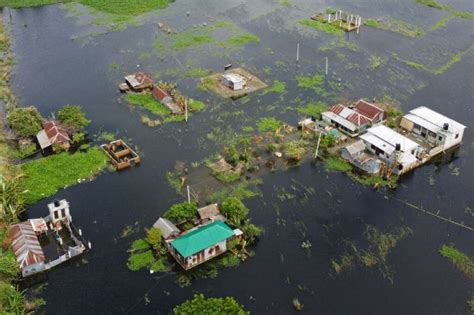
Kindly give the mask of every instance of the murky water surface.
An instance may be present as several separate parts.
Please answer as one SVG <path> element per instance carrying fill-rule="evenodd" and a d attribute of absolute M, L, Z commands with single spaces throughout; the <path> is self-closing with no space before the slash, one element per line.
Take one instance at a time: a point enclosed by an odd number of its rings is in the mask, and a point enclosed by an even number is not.
<path fill-rule="evenodd" d="M 473 283 L 437 253 L 442 244 L 452 243 L 470 256 L 474 255 L 474 234 L 418 213 L 390 197 L 407 200 L 474 227 L 474 218 L 467 208 L 474 209 L 474 174 L 473 53 L 471 48 L 449 71 L 437 76 L 407 67 L 401 60 L 416 61 L 434 69 L 448 62 L 452 55 L 470 48 L 474 37 L 472 20 L 453 19 L 444 27 L 417 39 L 364 26 L 359 35 L 351 34 L 343 37 L 351 44 L 338 45 L 336 37 L 302 27 L 295 22 L 331 6 L 373 18 L 391 16 L 428 29 L 444 16 L 443 12 L 416 5 L 411 1 L 290 1 L 294 6 L 288 9 L 273 1 L 177 1 L 165 10 L 145 15 L 139 25 L 116 31 L 90 23 L 90 18 L 61 5 L 11 11 L 13 47 L 17 59 L 13 79 L 14 89 L 23 105 L 36 105 L 45 116 L 66 104 L 81 104 L 93 122 L 87 129 L 91 135 L 107 131 L 132 140 L 143 156 L 142 166 L 119 173 L 106 173 L 95 180 L 60 191 L 55 197 L 68 199 L 71 203 L 74 220 L 94 246 L 81 262 L 74 262 L 55 269 L 49 273 L 44 293 L 46 313 L 168 313 L 172 307 L 199 292 L 215 296 L 233 295 L 254 314 L 282 314 L 294 312 L 290 301 L 296 297 L 305 304 L 305 313 L 372 314 L 461 314 L 466 312 L 466 302 L 474 290 Z M 241 126 L 254 126 L 259 117 L 274 116 L 293 124 L 299 119 L 295 107 L 311 101 L 390 96 L 400 100 L 404 111 L 424 104 L 468 126 L 459 158 L 440 165 L 426 165 L 402 179 L 398 190 L 377 192 L 357 184 L 343 174 L 327 173 L 321 163 L 306 163 L 283 172 L 272 173 L 263 177 L 262 196 L 246 200 L 253 222 L 263 227 L 265 232 L 255 249 L 256 255 L 236 268 L 221 271 L 216 279 L 196 280 L 190 288 L 179 288 L 173 275 L 151 275 L 144 271 L 132 273 L 126 267 L 127 249 L 133 240 L 143 235 L 141 231 L 124 239 L 119 236 L 125 227 L 137 222 L 141 228 L 149 227 L 172 203 L 183 201 L 166 182 L 165 173 L 173 170 L 177 160 L 188 162 L 201 161 L 225 145 L 225 135 L 241 131 Z M 124 73 L 144 70 L 165 80 L 177 81 L 182 93 L 208 103 L 206 111 L 194 115 L 188 124 L 172 123 L 150 129 L 140 122 L 141 110 L 130 108 L 122 99 L 117 87 Z M 153 47 L 154 40 L 167 40 L 157 28 L 157 22 L 163 22 L 180 32 L 204 22 L 211 24 L 213 20 L 232 22 L 238 29 L 258 35 L 262 42 L 228 50 L 206 47 L 197 47 L 171 53 L 159 53 Z M 251 94 L 249 100 L 228 101 L 196 88 L 199 79 L 184 77 L 187 68 L 198 67 L 219 70 L 229 62 L 246 67 L 270 85 L 275 80 L 287 82 L 286 94 Z M 364 244 L 364 232 L 368 224 L 387 232 L 401 226 L 411 227 L 413 235 L 400 242 L 388 257 L 388 263 L 394 272 L 393 285 L 375 268 L 355 267 L 351 272 L 335 275 L 330 262 L 344 253 L 346 241 Z M 311 75 L 323 72 L 326 55 L 329 59 L 330 79 L 342 84 L 323 98 L 311 90 L 297 88 L 296 75 Z M 44 216 L 49 198 L 28 209 L 31 217 Z M 459 0 L 452 3 L 457 9 L 474 11 L 472 2 Z M 368 63 L 371 56 L 379 56 L 385 61 L 380 68 L 373 70 Z M 222 143 L 209 141 L 207 134 L 220 127 Z M 296 42 L 301 44 L 300 66 L 295 63 Z M 301 243 L 308 240 L 313 244 L 309 252 L 301 249 Z"/>

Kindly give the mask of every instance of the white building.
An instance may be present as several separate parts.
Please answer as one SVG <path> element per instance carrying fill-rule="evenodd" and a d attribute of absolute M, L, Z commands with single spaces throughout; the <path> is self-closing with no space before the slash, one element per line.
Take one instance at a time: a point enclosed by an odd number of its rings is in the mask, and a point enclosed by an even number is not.
<path fill-rule="evenodd" d="M 241 90 L 245 87 L 246 83 L 246 81 L 244 77 L 240 75 L 233 73 L 222 74 L 222 84 L 232 89 L 233 90 Z"/>
<path fill-rule="evenodd" d="M 448 149 L 461 143 L 465 126 L 451 119 L 428 108 L 422 106 L 412 110 L 402 118 L 400 125 L 401 127 L 422 138 L 428 142 L 433 147 L 440 147 L 440 151 Z"/>
<path fill-rule="evenodd" d="M 378 125 L 368 129 L 366 133 L 360 136 L 360 137 L 364 142 L 368 151 L 388 163 L 389 166 L 396 166 L 397 172 L 402 173 L 407 171 L 419 165 L 420 162 L 417 158 L 418 154 L 424 149 L 413 141 L 384 125 Z"/>

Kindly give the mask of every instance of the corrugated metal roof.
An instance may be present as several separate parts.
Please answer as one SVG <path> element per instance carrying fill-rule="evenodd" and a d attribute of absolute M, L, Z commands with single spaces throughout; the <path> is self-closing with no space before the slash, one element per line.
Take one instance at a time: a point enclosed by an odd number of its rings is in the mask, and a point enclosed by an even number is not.
<path fill-rule="evenodd" d="M 363 141 L 362 140 L 358 140 L 352 144 L 345 147 L 345 148 L 349 153 L 349 154 L 353 155 L 357 153 L 361 152 L 365 150 L 365 145 Z"/>
<path fill-rule="evenodd" d="M 448 122 L 449 127 L 448 131 L 455 133 L 459 132 L 467 127 L 445 116 L 426 107 L 422 106 L 410 111 L 405 117 L 409 120 L 415 119 L 410 114 L 418 117 L 419 119 L 416 123 L 426 128 L 431 131 L 436 132 L 443 129 L 443 125 Z M 426 121 L 426 125 L 431 127 L 429 128 L 422 125 L 420 119 L 424 120 Z"/>
<path fill-rule="evenodd" d="M 170 97 L 168 93 L 167 93 L 162 89 L 158 87 L 154 87 L 152 91 L 152 95 L 159 101 L 163 101 L 166 97 Z"/>
<path fill-rule="evenodd" d="M 43 127 L 47 137 L 48 137 L 50 144 L 51 145 L 57 143 L 61 144 L 64 143 L 69 143 L 70 139 L 66 131 L 59 125 L 56 122 L 52 121 L 47 121 L 43 122 Z"/>
<path fill-rule="evenodd" d="M 200 208 L 197 210 L 201 219 L 206 219 L 220 214 L 219 208 L 217 203 L 213 204 L 211 204 L 204 207 Z"/>
<path fill-rule="evenodd" d="M 368 118 L 372 121 L 373 120 L 379 116 L 379 114 L 384 113 L 384 110 L 381 109 L 375 105 L 366 101 L 362 99 L 360 99 L 355 105 L 353 109 L 357 112 L 363 115 Z"/>
<path fill-rule="evenodd" d="M 171 245 L 185 258 L 197 253 L 218 243 L 234 236 L 234 232 L 228 225 L 221 221 L 217 221 L 198 228 L 186 234 L 171 242 Z"/>
<path fill-rule="evenodd" d="M 166 239 L 172 234 L 175 233 L 179 233 L 180 231 L 173 223 L 166 219 L 160 217 L 153 225 L 153 227 L 159 229 L 161 232 L 163 237 Z"/>
<path fill-rule="evenodd" d="M 386 152 L 390 154 L 395 150 L 396 144 L 400 144 L 402 152 L 408 152 L 418 147 L 418 144 L 388 127 L 384 125 L 379 125 L 368 129 L 366 134 L 362 135 L 360 138 L 376 146 Z"/>
<path fill-rule="evenodd" d="M 245 81 L 244 77 L 241 76 L 237 74 L 233 73 L 227 73 L 229 74 L 224 74 L 223 77 L 227 80 L 234 83 L 238 83 L 243 82 Z"/>
<path fill-rule="evenodd" d="M 351 131 L 355 131 L 357 128 L 357 126 L 351 122 L 340 116 L 334 113 L 334 112 L 329 111 L 327 112 L 323 112 L 322 115 L 326 116 L 330 119 L 334 121 L 343 126 Z"/>
<path fill-rule="evenodd" d="M 15 254 L 17 262 L 20 268 L 45 261 L 45 256 L 31 222 L 29 219 L 29 221 L 23 222 L 13 225 L 9 227 L 9 238 L 12 242 L 11 246 L 13 251 Z"/>
<path fill-rule="evenodd" d="M 329 111 L 332 112 L 337 115 L 350 122 L 356 126 L 362 126 L 370 122 L 369 118 L 368 118 L 357 112 L 352 109 L 351 109 L 340 104 L 336 104 L 331 107 Z"/>
<path fill-rule="evenodd" d="M 45 131 L 46 130 L 40 130 L 36 136 L 36 137 L 41 148 L 42 149 L 44 149 L 52 145 L 51 144 L 51 143 Z"/>

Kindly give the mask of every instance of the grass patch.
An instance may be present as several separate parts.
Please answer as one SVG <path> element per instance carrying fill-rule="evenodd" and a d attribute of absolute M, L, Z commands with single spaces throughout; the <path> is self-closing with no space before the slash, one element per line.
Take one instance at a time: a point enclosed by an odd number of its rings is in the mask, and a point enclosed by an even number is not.
<path fill-rule="evenodd" d="M 319 30 L 333 35 L 340 36 L 344 35 L 345 32 L 338 26 L 334 24 L 332 24 L 322 21 L 318 21 L 310 19 L 304 19 L 306 20 L 301 20 L 298 22 L 302 25 L 309 27 L 313 29 Z"/>
<path fill-rule="evenodd" d="M 188 110 L 196 112 L 204 110 L 204 109 L 206 106 L 204 102 L 198 100 L 192 99 L 191 98 L 188 102 Z"/>
<path fill-rule="evenodd" d="M 158 116 L 163 117 L 170 115 L 170 110 L 165 106 L 156 100 L 154 98 L 151 94 L 147 93 L 129 93 L 125 96 L 125 100 L 131 105 L 143 107 L 152 113 Z"/>
<path fill-rule="evenodd" d="M 462 11 L 452 11 L 451 14 L 456 17 L 466 19 L 474 19 L 474 13 Z"/>
<path fill-rule="evenodd" d="M 425 66 L 422 64 L 411 61 L 403 60 L 402 59 L 403 63 L 404 63 L 412 68 L 416 69 L 417 70 L 422 71 L 426 70 Z"/>
<path fill-rule="evenodd" d="M 188 48 L 194 46 L 199 46 L 205 44 L 214 43 L 215 41 L 213 38 L 208 35 L 202 34 L 197 34 L 189 33 L 185 32 L 187 33 L 181 33 L 176 35 L 176 38 L 174 43 L 172 47 L 178 49 L 183 49 Z"/>
<path fill-rule="evenodd" d="M 250 43 L 258 43 L 260 42 L 260 38 L 257 36 L 253 34 L 245 33 L 247 34 L 241 34 L 230 37 L 227 42 L 232 45 L 240 45 L 238 46 L 246 45 Z"/>
<path fill-rule="evenodd" d="M 458 249 L 451 245 L 443 245 L 439 251 L 442 256 L 447 258 L 462 272 L 469 278 L 474 279 L 474 259 L 469 257 Z"/>
<path fill-rule="evenodd" d="M 281 94 L 285 92 L 286 90 L 286 83 L 278 80 L 275 80 L 272 85 L 272 86 L 268 88 L 264 91 L 263 95 L 265 95 L 269 93 L 277 93 Z"/>
<path fill-rule="evenodd" d="M 374 55 L 373 55 L 369 57 L 369 64 L 371 69 L 374 70 L 375 70 L 381 67 L 384 62 L 384 60 L 382 57 Z"/>
<path fill-rule="evenodd" d="M 321 113 L 325 111 L 326 111 L 328 106 L 323 102 L 317 101 L 319 102 L 316 102 L 310 103 L 306 105 L 302 105 L 297 108 L 298 113 L 303 116 L 307 117 L 308 116 L 313 116 L 319 119 L 321 117 Z"/>
<path fill-rule="evenodd" d="M 33 204 L 42 199 L 53 195 L 60 189 L 80 182 L 80 180 L 91 178 L 103 169 L 107 163 L 107 158 L 101 149 L 97 147 L 93 147 L 86 152 L 79 152 L 72 154 L 65 152 L 29 162 L 21 165 L 21 171 L 25 174 L 21 179 L 21 185 L 26 191 L 24 196 L 26 204 Z"/>
<path fill-rule="evenodd" d="M 199 68 L 195 68 L 188 70 L 188 72 L 186 74 L 187 77 L 204 77 L 210 75 L 211 71 L 207 69 Z"/>
<path fill-rule="evenodd" d="M 348 172 L 352 170 L 352 166 L 347 162 L 336 157 L 330 157 L 326 159 L 325 160 L 325 166 L 326 170 L 334 172 Z"/>
<path fill-rule="evenodd" d="M 441 10 L 448 11 L 452 8 L 451 7 L 447 5 L 443 5 L 434 0 L 415 0 L 416 3 L 429 7 L 434 8 Z"/>
<path fill-rule="evenodd" d="M 297 76 L 296 78 L 298 83 L 298 87 L 310 89 L 312 89 L 319 95 L 323 96 L 327 94 L 326 90 L 324 88 L 325 80 L 324 76 L 319 74 L 315 74 L 314 76 Z"/>
<path fill-rule="evenodd" d="M 378 28 L 384 30 L 393 32 L 398 33 L 404 36 L 411 37 L 419 37 L 424 35 L 425 33 L 420 27 L 413 25 L 401 20 L 394 19 L 390 17 L 385 17 L 382 19 L 376 20 L 370 19 L 365 21 L 364 24 L 367 26 Z"/>
<path fill-rule="evenodd" d="M 447 15 L 447 16 L 443 18 L 434 24 L 430 29 L 430 31 L 434 31 L 445 26 L 447 22 L 453 19 L 454 15 Z"/>
<path fill-rule="evenodd" d="M 283 122 L 275 118 L 271 117 L 262 117 L 257 123 L 257 127 L 260 132 L 267 132 L 271 131 L 274 132 L 280 128 L 283 124 Z"/>
<path fill-rule="evenodd" d="M 377 188 L 386 187 L 394 189 L 399 186 L 398 185 L 398 181 L 399 177 L 393 174 L 390 178 L 386 179 L 380 176 L 374 176 L 358 175 L 352 174 L 352 177 L 358 182 L 363 185 Z"/>
<path fill-rule="evenodd" d="M 206 201 L 220 203 L 230 197 L 234 197 L 241 200 L 254 197 L 262 195 L 260 194 L 262 193 L 258 190 L 257 185 L 263 184 L 261 180 L 251 180 L 247 181 L 243 181 L 231 186 L 227 186 L 220 190 L 211 194 Z"/>
<path fill-rule="evenodd" d="M 432 72 L 436 75 L 444 74 L 443 73 L 445 72 L 455 64 L 461 61 L 461 58 L 464 53 L 465 52 L 461 52 L 452 56 L 451 58 L 448 62 L 437 68 Z"/>

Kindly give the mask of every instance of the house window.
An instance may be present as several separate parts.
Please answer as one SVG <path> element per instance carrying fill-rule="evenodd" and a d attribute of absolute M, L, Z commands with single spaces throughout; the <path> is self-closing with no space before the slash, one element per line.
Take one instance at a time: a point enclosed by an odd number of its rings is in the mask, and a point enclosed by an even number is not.
<path fill-rule="evenodd" d="M 371 147 L 372 150 L 375 150 L 376 149 L 375 145 L 372 144 Z"/>
<path fill-rule="evenodd" d="M 438 136 L 438 140 L 441 141 L 442 141 L 442 136 Z"/>
<path fill-rule="evenodd" d="M 415 150 L 412 150 L 411 153 L 413 156 L 415 154 Z"/>
<path fill-rule="evenodd" d="M 414 124 L 413 129 L 415 129 L 419 130 L 421 128 L 420 125 L 416 124 Z"/>
<path fill-rule="evenodd" d="M 54 211 L 54 217 L 55 219 L 59 219 L 59 216 L 58 211 Z"/>
<path fill-rule="evenodd" d="M 66 217 L 65 213 L 65 209 L 63 209 L 65 208 L 61 209 L 61 215 L 64 219 Z"/>
<path fill-rule="evenodd" d="M 209 250 L 209 254 L 212 255 L 214 251 L 214 248 L 211 247 Z"/>
<path fill-rule="evenodd" d="M 455 137 L 456 140 L 459 136 L 459 134 L 456 134 Z"/>

